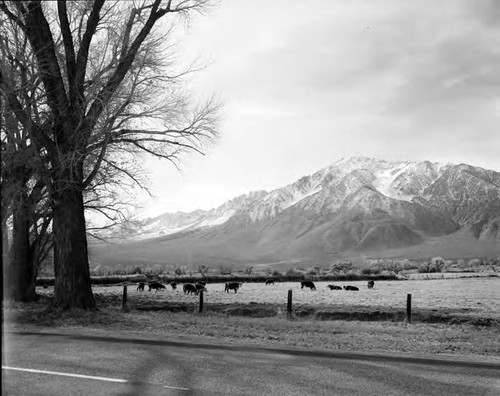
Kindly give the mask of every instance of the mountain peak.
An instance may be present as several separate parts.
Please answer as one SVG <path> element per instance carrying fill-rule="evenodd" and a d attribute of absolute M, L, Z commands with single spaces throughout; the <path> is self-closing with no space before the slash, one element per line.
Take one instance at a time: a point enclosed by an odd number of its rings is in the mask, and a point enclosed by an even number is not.
<path fill-rule="evenodd" d="M 211 210 L 186 213 L 166 214 L 142 222 L 136 229 L 125 229 L 119 237 L 138 239 L 161 237 L 146 244 L 143 254 L 147 255 L 151 246 L 159 246 L 157 260 L 174 265 L 180 262 L 204 264 L 237 263 L 307 262 L 321 265 L 331 263 L 332 258 L 353 254 L 367 254 L 380 255 L 385 248 L 408 252 L 436 251 L 436 246 L 452 246 L 447 251 L 454 255 L 459 250 L 468 254 L 472 251 L 487 255 L 500 256 L 500 173 L 464 164 L 457 165 L 432 162 L 390 161 L 361 156 L 342 159 L 325 168 L 285 186 L 269 191 L 256 191 L 241 195 Z"/>
<path fill-rule="evenodd" d="M 233 228 L 242 218 L 248 224 L 263 224 L 268 221 L 277 221 L 290 213 L 313 219 L 315 224 L 322 224 L 326 219 L 343 218 L 351 212 L 362 218 L 371 218 L 376 213 L 379 218 L 393 219 L 415 228 L 415 232 L 433 233 L 437 230 L 453 230 L 463 225 L 478 227 L 479 234 L 496 209 L 500 213 L 500 198 L 497 186 L 500 181 L 499 172 L 488 171 L 465 164 L 455 165 L 424 161 L 392 161 L 362 156 L 354 156 L 340 159 L 331 165 L 310 175 L 302 177 L 293 183 L 270 191 L 254 191 L 238 196 L 211 210 L 186 213 L 166 214 L 144 221 L 143 227 L 138 229 L 156 230 L 164 234 L 217 227 L 231 223 Z M 482 194 L 490 198 L 488 202 L 476 207 L 483 199 Z M 293 228 L 294 220 L 289 224 Z"/>

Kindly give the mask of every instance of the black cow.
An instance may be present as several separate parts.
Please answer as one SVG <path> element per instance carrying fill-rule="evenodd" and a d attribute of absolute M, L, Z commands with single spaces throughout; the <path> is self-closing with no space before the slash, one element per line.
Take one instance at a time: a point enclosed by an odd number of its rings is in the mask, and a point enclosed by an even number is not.
<path fill-rule="evenodd" d="M 373 280 L 369 280 L 367 285 L 368 289 L 373 289 L 374 285 L 374 281 Z"/>
<path fill-rule="evenodd" d="M 194 285 L 197 291 L 198 292 L 202 291 L 206 291 L 206 282 L 204 281 L 199 281 L 194 284 L 196 285 Z"/>
<path fill-rule="evenodd" d="M 347 285 L 349 286 L 344 286 L 343 289 L 346 290 L 355 291 L 359 291 L 359 288 L 358 287 Z"/>
<path fill-rule="evenodd" d="M 158 291 L 159 290 L 167 288 L 162 284 L 156 281 L 153 281 L 148 284 L 149 290 L 149 291 L 154 290 Z"/>
<path fill-rule="evenodd" d="M 145 283 L 143 282 L 139 282 L 138 285 L 137 290 L 142 291 L 144 291 L 145 285 Z"/>
<path fill-rule="evenodd" d="M 335 285 L 327 285 L 327 287 L 331 290 L 342 290 L 342 287 Z"/>
<path fill-rule="evenodd" d="M 241 287 L 242 283 L 236 282 L 226 282 L 225 285 L 225 292 L 229 293 L 230 290 L 234 290 L 236 294 L 237 292 L 237 290 Z"/>
<path fill-rule="evenodd" d="M 311 281 L 302 281 L 301 284 L 301 289 L 303 289 L 305 287 L 309 287 L 311 291 L 314 290 L 316 290 L 315 284 Z"/>
<path fill-rule="evenodd" d="M 183 286 L 183 290 L 184 294 L 198 294 L 198 291 L 195 285 L 193 284 L 184 284 Z"/>
<path fill-rule="evenodd" d="M 173 280 L 170 284 L 170 285 L 174 291 L 177 287 L 177 283 L 174 281 Z"/>
<path fill-rule="evenodd" d="M 272 285 L 270 284 L 274 285 L 274 280 L 272 279 L 267 279 L 265 283 L 265 285 Z"/>

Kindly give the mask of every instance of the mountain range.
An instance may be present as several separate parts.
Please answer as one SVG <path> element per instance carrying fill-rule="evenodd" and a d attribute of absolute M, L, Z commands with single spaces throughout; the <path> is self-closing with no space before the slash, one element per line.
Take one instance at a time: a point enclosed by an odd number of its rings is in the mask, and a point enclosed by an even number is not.
<path fill-rule="evenodd" d="M 290 262 L 323 265 L 338 259 L 357 256 L 425 255 L 486 256 L 500 256 L 500 172 L 463 164 L 446 164 L 431 162 L 391 161 L 362 157 L 343 158 L 329 166 L 286 186 L 270 191 L 257 191 L 237 197 L 214 209 L 189 212 L 168 213 L 127 225 L 111 236 L 112 244 L 91 247 L 91 252 L 95 260 L 102 262 L 113 260 L 124 262 L 189 265 L 209 264 L 268 263 Z"/>

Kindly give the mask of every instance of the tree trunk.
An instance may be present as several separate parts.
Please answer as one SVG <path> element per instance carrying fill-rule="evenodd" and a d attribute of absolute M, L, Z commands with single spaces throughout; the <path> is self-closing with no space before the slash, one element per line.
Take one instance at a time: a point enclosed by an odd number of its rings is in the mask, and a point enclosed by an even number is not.
<path fill-rule="evenodd" d="M 30 252 L 29 228 L 30 224 L 28 216 L 28 211 L 26 207 L 27 196 L 25 191 L 20 191 L 15 203 L 13 211 L 13 225 L 12 244 L 10 252 L 10 258 L 7 265 L 6 282 L 6 296 L 16 301 L 30 302 L 38 300 L 35 289 L 36 283 L 36 268 L 34 268 Z"/>
<path fill-rule="evenodd" d="M 2 218 L 2 226 L 1 224 L 2 230 L 1 228 L 2 236 L 2 268 L 6 268 L 7 264 L 9 260 L 8 256 L 9 248 L 9 229 L 7 225 L 7 221 L 8 220 L 3 217 Z"/>
<path fill-rule="evenodd" d="M 85 219 L 84 214 L 83 195 L 81 190 L 73 187 L 68 186 L 60 191 L 54 203 L 53 220 L 53 237 L 55 284 L 55 306 L 64 309 L 75 307 L 85 309 L 96 309 L 96 304 L 92 292 L 89 268 Z"/>

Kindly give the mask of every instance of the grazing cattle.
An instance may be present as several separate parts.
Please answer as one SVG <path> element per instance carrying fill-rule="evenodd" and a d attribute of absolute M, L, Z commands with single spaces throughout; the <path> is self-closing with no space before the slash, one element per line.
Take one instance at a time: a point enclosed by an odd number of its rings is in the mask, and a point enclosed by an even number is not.
<path fill-rule="evenodd" d="M 183 290 L 184 294 L 198 294 L 198 291 L 195 285 L 193 284 L 184 284 L 183 286 Z"/>
<path fill-rule="evenodd" d="M 344 286 L 344 288 L 343 286 L 344 290 L 357 291 L 359 291 L 359 288 L 358 287 L 347 285 L 349 286 Z"/>
<path fill-rule="evenodd" d="M 197 291 L 198 292 L 202 291 L 206 291 L 206 282 L 204 281 L 199 281 L 194 284 L 196 285 L 194 285 Z"/>
<path fill-rule="evenodd" d="M 148 284 L 149 290 L 149 291 L 154 290 L 158 291 L 159 290 L 167 288 L 162 284 L 156 281 L 153 281 Z"/>
<path fill-rule="evenodd" d="M 173 280 L 170 284 L 170 285 L 174 291 L 177 287 L 177 283 L 174 281 Z"/>
<path fill-rule="evenodd" d="M 331 290 L 342 290 L 342 287 L 335 285 L 327 285 L 327 287 Z"/>
<path fill-rule="evenodd" d="M 137 290 L 142 291 L 144 291 L 145 285 L 145 283 L 143 282 L 139 282 L 138 285 Z"/>
<path fill-rule="evenodd" d="M 268 279 L 267 281 L 266 279 L 265 285 L 272 285 L 270 284 L 274 285 L 274 280 L 272 279 Z"/>
<path fill-rule="evenodd" d="M 368 289 L 373 289 L 374 285 L 374 281 L 373 280 L 369 280 L 367 285 Z"/>
<path fill-rule="evenodd" d="M 225 292 L 229 293 L 230 290 L 234 290 L 236 294 L 237 292 L 237 290 L 241 287 L 242 283 L 236 282 L 226 282 L 225 285 Z"/>
<path fill-rule="evenodd" d="M 316 290 L 315 284 L 311 281 L 302 281 L 301 284 L 301 289 L 303 289 L 305 287 L 309 287 L 311 291 L 314 290 Z"/>

